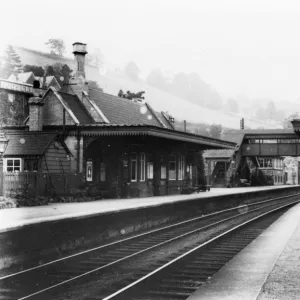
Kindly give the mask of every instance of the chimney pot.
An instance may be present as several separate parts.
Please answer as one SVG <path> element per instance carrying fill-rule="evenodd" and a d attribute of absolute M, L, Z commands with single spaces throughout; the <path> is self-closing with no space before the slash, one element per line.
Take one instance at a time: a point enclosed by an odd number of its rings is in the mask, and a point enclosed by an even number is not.
<path fill-rule="evenodd" d="M 74 42 L 76 43 L 73 43 L 73 54 L 77 53 L 81 53 L 85 55 L 86 54 L 88 53 L 86 49 L 87 44 L 78 42 Z"/>
<path fill-rule="evenodd" d="M 88 94 L 88 86 L 87 82 L 85 78 L 85 55 L 88 53 L 86 48 L 87 44 L 76 42 L 77 43 L 73 43 L 73 51 L 75 62 L 75 72 L 73 77 L 69 81 L 72 92 L 75 93 L 82 101 L 82 95 L 83 91 L 87 92 Z"/>

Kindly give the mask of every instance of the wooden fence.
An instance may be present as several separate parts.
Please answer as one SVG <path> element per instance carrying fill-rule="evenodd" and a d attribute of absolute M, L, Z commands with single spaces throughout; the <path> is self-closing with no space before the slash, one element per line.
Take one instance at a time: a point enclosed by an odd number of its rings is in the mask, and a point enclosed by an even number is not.
<path fill-rule="evenodd" d="M 44 196 L 63 196 L 72 194 L 82 183 L 81 178 L 81 174 L 67 173 L 54 173 L 32 172 L 7 172 L 3 174 L 3 195 L 8 196 L 14 197 L 18 195 L 27 197 Z"/>

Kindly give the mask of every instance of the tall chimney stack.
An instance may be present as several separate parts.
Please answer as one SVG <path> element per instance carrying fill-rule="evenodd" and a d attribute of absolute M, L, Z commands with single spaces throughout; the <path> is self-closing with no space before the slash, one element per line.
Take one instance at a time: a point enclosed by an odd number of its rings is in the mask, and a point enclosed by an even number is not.
<path fill-rule="evenodd" d="M 85 78 L 85 56 L 88 52 L 86 50 L 86 44 L 78 42 L 74 43 L 73 44 L 73 52 L 75 60 L 75 77 L 79 78 L 80 77 Z"/>
<path fill-rule="evenodd" d="M 84 91 L 88 93 L 88 83 L 85 78 L 85 56 L 88 52 L 86 50 L 86 44 L 78 42 L 74 43 L 73 44 L 73 51 L 75 62 L 75 72 L 69 82 L 69 86 L 74 93 L 82 100 L 82 92 Z"/>
<path fill-rule="evenodd" d="M 40 92 L 40 83 L 38 80 L 34 80 L 33 85 L 33 97 L 29 98 L 28 105 L 29 103 L 29 131 L 42 131 L 43 125 L 43 107 L 44 103 L 41 97 Z"/>

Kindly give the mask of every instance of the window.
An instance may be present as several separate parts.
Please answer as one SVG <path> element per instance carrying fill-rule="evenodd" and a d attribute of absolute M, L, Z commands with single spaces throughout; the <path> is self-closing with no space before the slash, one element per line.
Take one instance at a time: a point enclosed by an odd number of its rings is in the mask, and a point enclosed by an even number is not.
<path fill-rule="evenodd" d="M 86 164 L 86 181 L 90 182 L 93 181 L 93 162 L 91 161 L 87 161 Z"/>
<path fill-rule="evenodd" d="M 178 167 L 178 180 L 183 180 L 184 178 L 184 156 L 180 156 L 179 158 Z"/>
<path fill-rule="evenodd" d="M 100 164 L 100 181 L 102 182 L 106 181 L 106 168 L 104 163 L 102 161 Z"/>
<path fill-rule="evenodd" d="M 151 179 L 149 180 L 153 179 L 154 175 L 153 170 L 154 166 L 153 168 L 153 163 L 152 156 L 150 155 L 148 155 L 147 160 L 147 179 Z"/>
<path fill-rule="evenodd" d="M 166 179 L 167 177 L 166 165 L 161 165 L 161 179 Z"/>
<path fill-rule="evenodd" d="M 153 162 L 149 162 L 148 160 L 147 165 L 147 179 L 153 179 Z"/>
<path fill-rule="evenodd" d="M 145 153 L 140 153 L 140 181 L 145 181 Z"/>
<path fill-rule="evenodd" d="M 132 182 L 136 182 L 137 180 L 137 155 L 136 153 L 132 153 L 131 158 L 131 180 Z"/>
<path fill-rule="evenodd" d="M 8 93 L 8 101 L 11 103 L 13 103 L 15 99 L 15 94 Z"/>
<path fill-rule="evenodd" d="M 38 160 L 36 159 L 24 159 L 23 170 L 24 171 L 38 171 Z"/>
<path fill-rule="evenodd" d="M 169 159 L 169 164 L 168 162 L 169 169 L 168 171 L 169 175 L 168 173 L 169 177 L 169 180 L 176 180 L 176 157 L 174 156 L 170 156 Z"/>
<path fill-rule="evenodd" d="M 187 174 L 188 179 L 192 180 L 192 165 L 190 164 L 188 164 L 186 168 Z"/>
<path fill-rule="evenodd" d="M 6 172 L 20 172 L 21 170 L 21 159 L 19 158 L 15 158 L 17 159 L 6 159 Z"/>

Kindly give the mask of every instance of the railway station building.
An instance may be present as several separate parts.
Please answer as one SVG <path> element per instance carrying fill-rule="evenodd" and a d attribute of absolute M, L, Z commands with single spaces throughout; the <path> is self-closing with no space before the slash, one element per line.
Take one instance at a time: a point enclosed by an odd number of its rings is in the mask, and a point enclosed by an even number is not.
<path fill-rule="evenodd" d="M 69 83 L 58 90 L 54 87 L 50 87 L 41 98 L 37 96 L 39 92 L 32 91 L 36 95 L 28 100 L 29 114 L 23 125 L 6 127 L 11 133 L 15 130 L 41 134 L 57 133 L 70 152 L 70 159 L 69 170 L 60 170 L 66 173 L 80 174 L 83 185 L 89 187 L 90 193 L 104 197 L 140 197 L 162 195 L 179 194 L 186 184 L 193 185 L 206 184 L 206 177 L 202 151 L 206 149 L 212 149 L 235 148 L 235 143 L 175 130 L 171 117 L 165 113 L 156 111 L 150 104 L 144 101 L 130 100 L 111 95 L 89 88 L 85 75 L 85 65 L 86 45 L 81 43 L 74 43 L 75 72 Z"/>

